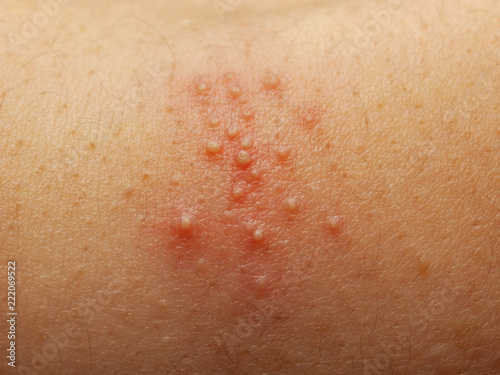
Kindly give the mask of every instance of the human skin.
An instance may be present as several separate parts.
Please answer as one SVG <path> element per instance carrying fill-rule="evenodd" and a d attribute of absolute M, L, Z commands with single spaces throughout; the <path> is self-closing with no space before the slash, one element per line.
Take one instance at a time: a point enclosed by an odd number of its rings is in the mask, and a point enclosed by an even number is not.
<path fill-rule="evenodd" d="M 24 22 L 45 7 L 35 2 L 5 2 L 0 6 L 2 63 L 0 71 L 0 252 L 5 276 L 9 259 L 16 261 L 17 296 L 16 369 L 9 368 L 3 356 L 1 374 L 495 374 L 500 372 L 499 242 L 500 238 L 500 68 L 500 5 L 494 1 L 362 1 L 356 2 L 246 1 L 219 15 L 210 1 L 97 2 L 76 0 L 49 9 L 47 19 L 30 38 L 22 37 Z M 1 320 L 2 348 L 8 348 L 6 319 Z M 2 282 L 2 312 L 7 305 L 6 282 Z M 242 148 L 251 156 L 248 164 L 237 157 Z"/>

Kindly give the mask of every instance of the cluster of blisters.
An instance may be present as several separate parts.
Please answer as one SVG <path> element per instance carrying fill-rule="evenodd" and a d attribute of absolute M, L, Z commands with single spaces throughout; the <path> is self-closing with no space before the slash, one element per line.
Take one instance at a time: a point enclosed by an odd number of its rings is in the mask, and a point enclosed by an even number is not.
<path fill-rule="evenodd" d="M 201 258 L 206 265 L 217 251 L 231 259 L 245 258 L 246 264 L 258 263 L 277 264 L 277 257 L 284 252 L 283 243 L 292 243 L 294 239 L 301 240 L 300 223 L 310 217 L 315 206 L 311 202 L 311 193 L 307 191 L 307 183 L 297 177 L 298 164 L 297 159 L 307 158 L 307 148 L 297 146 L 313 140 L 307 138 L 320 129 L 323 113 L 319 104 L 291 96 L 292 92 L 283 78 L 276 74 L 267 72 L 254 82 L 247 82 L 244 76 L 231 73 L 216 77 L 208 75 L 199 77 L 189 83 L 188 96 L 180 98 L 190 109 L 183 113 L 184 135 L 191 144 L 197 144 L 198 153 L 196 166 L 209 178 L 198 184 L 212 184 L 211 190 L 207 188 L 204 194 L 193 191 L 200 187 L 187 186 L 179 196 L 168 210 L 172 239 L 168 239 L 169 247 L 178 250 L 178 261 L 196 265 Z M 326 213 L 323 218 L 325 235 L 338 235 L 342 226 L 342 220 L 333 213 Z M 256 267 L 252 272 L 246 272 L 247 278 L 274 280 L 278 278 L 268 274 L 269 269 Z M 197 270 L 205 270 L 210 268 L 193 266 Z M 227 249 L 234 251 L 230 258 Z"/>
<path fill-rule="evenodd" d="M 256 79 L 233 74 L 201 76 L 180 86 L 175 125 L 167 130 L 175 139 L 168 139 L 174 174 L 164 191 L 160 189 L 148 208 L 152 224 L 148 223 L 143 237 L 152 244 L 147 247 L 160 260 L 159 267 L 168 269 L 169 279 L 185 280 L 185 285 L 196 285 L 187 301 L 217 302 L 228 301 L 227 305 L 218 305 L 216 314 L 223 314 L 224 324 L 240 318 L 258 306 L 270 307 L 270 319 L 280 316 L 281 309 L 289 314 L 296 308 L 297 286 L 302 283 L 304 272 L 315 274 L 328 258 L 345 238 L 344 221 L 339 211 L 328 203 L 329 192 L 317 193 L 322 188 L 329 188 L 324 176 L 311 175 L 319 169 L 318 158 L 327 158 L 321 151 L 321 142 L 328 142 L 321 134 L 324 112 L 314 98 L 299 94 L 283 76 L 267 72 Z M 207 307 L 203 314 L 208 316 L 214 312 Z M 160 148 L 166 146 L 162 138 Z"/>
<path fill-rule="evenodd" d="M 229 187 L 226 202 L 228 209 L 239 213 L 233 219 L 235 223 L 244 223 L 253 222 L 252 228 L 246 230 L 248 237 L 256 244 L 268 246 L 272 232 L 278 232 L 284 217 L 288 221 L 294 220 L 300 213 L 303 204 L 300 191 L 293 190 L 297 186 L 277 187 L 275 183 L 293 181 L 294 177 L 293 157 L 294 151 L 289 139 L 294 132 L 290 127 L 296 124 L 307 130 L 318 126 L 322 118 L 322 109 L 318 104 L 301 101 L 292 102 L 295 108 L 269 115 L 274 105 L 284 98 L 286 92 L 282 77 L 272 72 L 266 72 L 252 91 L 251 84 L 246 83 L 244 77 L 233 73 L 229 73 L 216 78 L 205 76 L 198 77 L 191 84 L 189 102 L 196 115 L 188 121 L 200 124 L 195 126 L 201 130 L 200 137 L 203 141 L 202 148 L 207 162 L 222 165 L 227 174 L 226 182 Z M 331 232 L 338 232 L 340 225 L 339 218 L 325 218 L 326 226 Z M 267 126 L 266 122 L 271 123 L 279 117 L 279 121 L 274 121 L 278 126 Z M 207 169 L 211 168 L 209 163 Z"/>

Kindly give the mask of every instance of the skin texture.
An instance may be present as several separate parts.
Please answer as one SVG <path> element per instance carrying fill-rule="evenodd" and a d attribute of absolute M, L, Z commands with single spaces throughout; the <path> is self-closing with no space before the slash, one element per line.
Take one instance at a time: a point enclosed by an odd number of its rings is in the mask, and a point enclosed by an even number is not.
<path fill-rule="evenodd" d="M 0 364 L 2 373 L 43 374 L 494 374 L 500 371 L 499 343 L 500 149 L 499 110 L 500 7 L 493 1 L 391 1 L 319 2 L 305 1 L 246 1 L 221 14 L 211 2 L 111 2 L 74 1 L 51 10 L 46 26 L 38 22 L 38 32 L 22 39 L 24 23 L 43 8 L 36 2 L 9 2 L 1 4 L 2 64 L 0 71 L 0 231 L 2 268 L 12 259 L 17 261 L 17 369 Z M 249 164 L 237 158 L 242 149 L 249 153 Z M 2 307 L 7 298 L 2 289 Z"/>

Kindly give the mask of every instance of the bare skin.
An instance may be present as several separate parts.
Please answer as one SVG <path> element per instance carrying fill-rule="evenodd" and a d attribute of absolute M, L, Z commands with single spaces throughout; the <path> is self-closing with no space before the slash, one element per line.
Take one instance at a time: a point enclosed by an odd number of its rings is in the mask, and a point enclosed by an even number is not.
<path fill-rule="evenodd" d="M 321 2 L 317 1 L 249 1 L 220 8 L 221 2 L 89 2 L 76 1 L 50 8 L 34 3 L 2 4 L 2 67 L 0 71 L 0 214 L 1 264 L 16 260 L 17 296 L 16 368 L 9 367 L 4 357 L 1 373 L 44 374 L 492 374 L 500 372 L 500 292 L 499 283 L 500 197 L 499 54 L 500 6 L 495 1 L 426 1 L 417 3 L 402 1 Z M 30 34 L 24 23 L 42 10 L 47 16 L 33 24 L 36 30 Z M 2 312 L 8 302 L 2 286 Z M 5 333 L 1 347 L 10 347 Z M 2 333 L 9 329 L 3 318 Z"/>

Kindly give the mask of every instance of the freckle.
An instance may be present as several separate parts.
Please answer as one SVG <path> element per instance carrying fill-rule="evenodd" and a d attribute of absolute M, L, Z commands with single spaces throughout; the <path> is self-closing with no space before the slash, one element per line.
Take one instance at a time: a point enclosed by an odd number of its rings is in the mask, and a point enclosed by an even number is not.
<path fill-rule="evenodd" d="M 250 162 L 251 161 L 250 154 L 247 152 L 243 150 L 242 150 L 238 153 L 237 160 L 238 164 L 241 166 L 247 166 Z"/>
<path fill-rule="evenodd" d="M 253 145 L 253 144 L 252 140 L 248 139 L 249 138 L 244 138 L 241 142 L 241 147 L 244 149 L 248 149 L 252 147 Z"/>
<path fill-rule="evenodd" d="M 197 199 L 197 203 L 200 204 L 200 205 L 205 203 L 206 202 L 206 198 L 203 196 L 199 196 Z"/>
<path fill-rule="evenodd" d="M 237 85 L 231 85 L 228 90 L 229 95 L 234 99 L 235 99 L 239 98 L 242 94 L 243 93 L 241 87 Z"/>
<path fill-rule="evenodd" d="M 253 232 L 253 237 L 254 241 L 259 242 L 261 242 L 262 241 L 264 236 L 262 230 L 258 229 Z"/>
<path fill-rule="evenodd" d="M 186 231 L 191 229 L 192 224 L 191 219 L 189 216 L 185 215 L 183 215 L 181 219 L 181 229 L 186 230 Z"/>
<path fill-rule="evenodd" d="M 280 147 L 278 151 L 278 155 L 279 159 L 283 160 L 287 160 L 289 157 L 291 153 L 291 151 L 290 147 Z"/>
<path fill-rule="evenodd" d="M 268 89 L 275 89 L 279 86 L 281 82 L 279 78 L 276 74 L 272 73 L 267 73 L 263 81 L 264 87 Z"/>
<path fill-rule="evenodd" d="M 338 231 L 340 227 L 340 224 L 341 220 L 339 216 L 331 216 L 333 217 L 329 217 L 327 223 L 329 229 L 334 232 Z"/>
<path fill-rule="evenodd" d="M 234 126 L 231 126 L 231 127 L 227 129 L 227 134 L 230 139 L 234 139 L 238 134 L 238 128 Z"/>
<path fill-rule="evenodd" d="M 425 261 L 419 261 L 418 264 L 418 268 L 420 275 L 425 276 L 428 274 L 429 267 L 429 263 Z"/>
<path fill-rule="evenodd" d="M 232 195 L 235 199 L 239 199 L 243 197 L 244 196 L 244 192 L 242 188 L 236 187 L 235 187 L 232 192 Z"/>
<path fill-rule="evenodd" d="M 129 199 L 133 197 L 134 193 L 134 189 L 127 189 L 124 193 L 124 197 L 127 199 Z"/>
<path fill-rule="evenodd" d="M 255 111 L 254 111 L 251 109 L 246 109 L 242 111 L 241 116 L 243 120 L 247 121 L 251 121 L 255 116 Z"/>
<path fill-rule="evenodd" d="M 218 154 L 221 150 L 221 145 L 218 143 L 214 141 L 209 141 L 206 145 L 206 149 L 207 153 L 212 154 Z"/>

